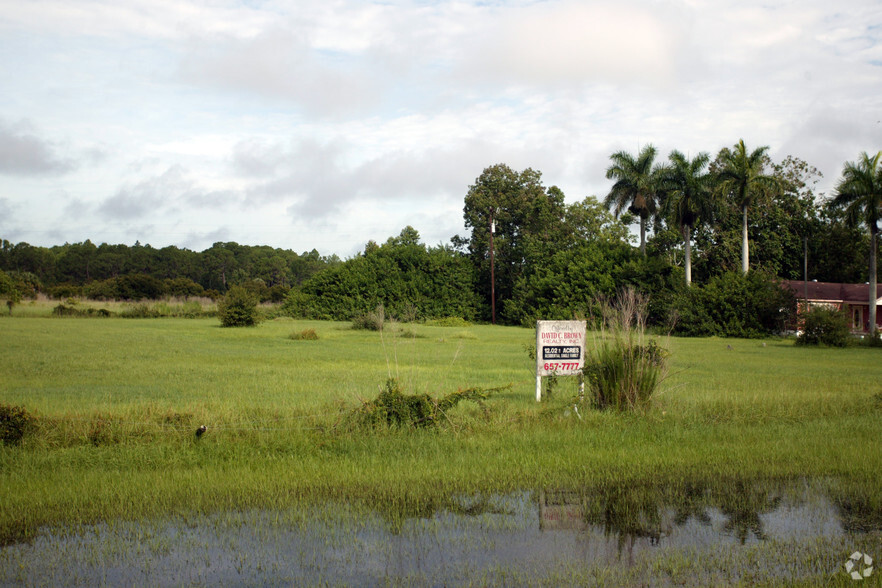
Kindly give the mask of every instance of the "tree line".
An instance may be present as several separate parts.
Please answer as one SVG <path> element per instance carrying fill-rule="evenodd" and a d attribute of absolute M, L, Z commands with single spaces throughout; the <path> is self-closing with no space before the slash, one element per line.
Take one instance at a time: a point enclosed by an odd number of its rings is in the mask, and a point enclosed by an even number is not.
<path fill-rule="evenodd" d="M 711 157 L 706 151 L 691 157 L 674 150 L 664 162 L 651 144 L 634 153 L 612 153 L 606 175 L 612 182 L 608 194 L 567 204 L 562 189 L 544 185 L 541 172 L 531 169 L 517 171 L 502 163 L 486 167 L 465 193 L 463 213 L 467 236 L 453 236 L 449 243 L 431 247 L 421 243 L 419 233 L 409 226 L 380 245 L 372 241 L 349 260 L 271 248 L 219 243 L 200 253 L 178 248 L 79 243 L 47 248 L 1 242 L 0 269 L 26 296 L 40 291 L 55 295 L 77 293 L 98 298 L 121 298 L 221 294 L 235 284 L 249 288 L 264 300 L 284 301 L 284 311 L 294 316 L 348 320 L 382 305 L 390 315 L 406 318 L 454 317 L 507 324 L 531 324 L 534 320 L 595 316 L 599 300 L 629 286 L 650 296 L 650 322 L 671 326 L 681 333 L 750 336 L 779 330 L 795 304 L 792 295 L 779 288 L 778 279 L 808 279 L 850 283 L 867 281 L 875 224 L 864 208 L 867 177 L 876 182 L 876 199 L 882 182 L 877 156 L 847 164 L 833 199 L 814 193 L 822 174 L 809 164 L 792 156 L 775 163 L 768 155 L 768 146 L 749 150 L 742 140 Z M 639 227 L 639 239 L 630 232 L 633 224 Z"/>
<path fill-rule="evenodd" d="M 57 298 L 82 295 L 97 299 L 134 300 L 167 296 L 220 296 L 233 285 L 245 285 L 265 300 L 281 301 L 291 288 L 301 284 L 317 272 L 341 263 L 336 255 L 322 256 L 315 250 L 301 253 L 265 246 L 250 246 L 229 242 L 218 242 L 202 252 L 171 246 L 158 249 L 136 242 L 133 246 L 103 243 L 98 246 L 88 240 L 81 243 L 66 244 L 47 248 L 0 240 L 0 269 L 17 284 L 20 295 L 33 296 L 39 291 Z"/>

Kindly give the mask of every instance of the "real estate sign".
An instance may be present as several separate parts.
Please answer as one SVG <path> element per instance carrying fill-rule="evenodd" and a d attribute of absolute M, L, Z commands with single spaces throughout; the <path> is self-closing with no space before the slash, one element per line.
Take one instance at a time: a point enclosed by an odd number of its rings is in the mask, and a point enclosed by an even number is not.
<path fill-rule="evenodd" d="M 579 375 L 584 365 L 585 355 L 586 321 L 537 321 L 536 350 L 537 401 L 541 400 L 541 377 L 552 375 Z"/>

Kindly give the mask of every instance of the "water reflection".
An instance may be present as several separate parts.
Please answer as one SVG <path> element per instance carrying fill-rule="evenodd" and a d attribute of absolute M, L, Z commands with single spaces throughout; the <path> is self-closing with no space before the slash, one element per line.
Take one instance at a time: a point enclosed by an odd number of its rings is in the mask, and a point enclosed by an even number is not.
<path fill-rule="evenodd" d="M 67 585 L 296 584 L 374 585 L 380 583 L 428 585 L 565 583 L 652 584 L 727 584 L 743 582 L 745 573 L 773 585 L 783 579 L 812 582 L 836 569 L 852 551 L 878 547 L 882 533 L 882 515 L 869 497 L 832 484 L 806 481 L 749 483 L 735 480 L 715 485 L 690 483 L 661 487 L 628 484 L 578 491 L 548 488 L 505 495 L 442 497 L 429 500 L 403 497 L 367 505 L 337 503 L 279 511 L 251 511 L 168 519 L 151 524 L 123 523 L 95 525 L 85 529 L 43 534 L 31 543 L 0 548 L 0 585 L 61 584 Z M 781 555 L 785 544 L 788 566 L 772 565 Z M 755 570 L 757 560 L 772 562 L 766 570 Z"/>
<path fill-rule="evenodd" d="M 621 551 L 625 548 L 633 549 L 635 542 L 643 541 L 651 547 L 669 542 L 705 544 L 709 534 L 716 541 L 745 545 L 774 538 L 789 538 L 801 535 L 839 536 L 848 533 L 882 532 L 882 513 L 866 496 L 838 493 L 803 480 L 794 482 L 734 480 L 713 486 L 691 483 L 667 487 L 626 485 L 580 492 L 542 489 L 538 494 L 539 526 L 542 531 L 569 531 L 615 538 Z"/>

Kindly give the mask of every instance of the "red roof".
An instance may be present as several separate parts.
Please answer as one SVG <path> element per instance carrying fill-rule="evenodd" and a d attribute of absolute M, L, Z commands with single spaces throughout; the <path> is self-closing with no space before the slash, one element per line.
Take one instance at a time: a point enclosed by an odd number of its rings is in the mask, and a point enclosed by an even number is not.
<path fill-rule="evenodd" d="M 806 297 L 811 301 L 843 302 L 867 304 L 869 297 L 869 284 L 853 284 L 822 282 L 794 280 L 784 280 L 783 284 L 789 287 L 799 299 Z M 881 287 L 877 294 L 882 291 Z"/>

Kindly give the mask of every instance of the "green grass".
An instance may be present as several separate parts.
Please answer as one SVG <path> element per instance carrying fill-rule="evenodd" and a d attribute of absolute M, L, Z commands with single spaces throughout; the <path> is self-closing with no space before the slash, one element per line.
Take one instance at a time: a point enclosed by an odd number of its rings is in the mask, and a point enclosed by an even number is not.
<path fill-rule="evenodd" d="M 53 319 L 18 316 L 0 318 L 0 404 L 21 405 L 37 417 L 37 429 L 18 446 L 0 446 L 0 539 L 8 541 L 32 535 L 42 526 L 248 508 L 282 508 L 305 501 L 354 500 L 393 510 L 404 505 L 416 509 L 457 492 L 504 492 L 518 489 L 610 487 L 806 477 L 833 481 L 882 513 L 882 349 L 814 349 L 776 340 L 670 339 L 661 342 L 671 350 L 669 374 L 648 411 L 638 414 L 570 410 L 577 384 L 565 378 L 550 400 L 536 404 L 534 367 L 525 350 L 536 338 L 532 330 L 484 325 L 440 327 L 412 324 L 376 332 L 351 329 L 350 323 L 274 320 L 253 328 L 222 329 L 216 319 Z M 461 388 L 512 386 L 490 397 L 485 410 L 465 401 L 439 429 L 361 431 L 338 427 L 347 412 L 377 395 L 389 377 L 397 378 L 404 390 L 438 397 Z M 291 340 L 290 333 L 313 329 L 319 340 Z M 209 431 L 198 441 L 193 432 L 204 423 Z"/>

